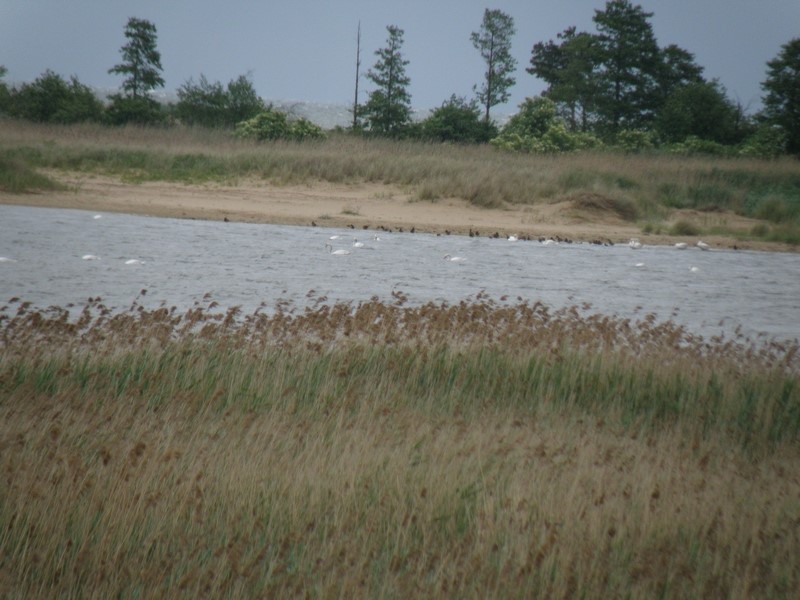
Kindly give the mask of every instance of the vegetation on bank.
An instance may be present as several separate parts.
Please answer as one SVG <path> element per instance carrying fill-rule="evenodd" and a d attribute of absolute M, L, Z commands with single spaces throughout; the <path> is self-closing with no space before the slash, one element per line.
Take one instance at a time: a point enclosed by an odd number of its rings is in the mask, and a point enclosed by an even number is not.
<path fill-rule="evenodd" d="M 600 149 L 550 156 L 501 153 L 490 146 L 438 144 L 353 136 L 342 133 L 314 141 L 255 143 L 225 131 L 200 128 L 111 128 L 95 125 L 51 126 L 0 119 L 0 190 L 16 193 L 53 185 L 41 174 L 49 169 L 108 174 L 130 181 L 160 180 L 193 183 L 215 181 L 233 184 L 242 179 L 255 178 L 278 184 L 324 181 L 339 183 L 377 182 L 405 187 L 419 200 L 432 201 L 447 198 L 462 198 L 478 206 L 529 205 L 571 199 L 640 225 L 644 231 L 684 235 L 670 220 L 675 209 L 695 209 L 699 216 L 689 222 L 696 235 L 723 234 L 796 244 L 800 243 L 800 172 L 794 159 L 771 160 L 675 155 L 648 153 L 629 154 Z M 750 231 L 726 230 L 724 214 L 729 211 L 759 220 Z M 37 173 L 37 181 L 20 176 Z"/>
<path fill-rule="evenodd" d="M 669 322 L 617 320 L 573 308 L 554 312 L 539 304 L 507 304 L 480 297 L 457 305 L 406 306 L 399 292 L 392 304 L 326 305 L 323 299 L 300 312 L 284 306 L 247 315 L 198 306 L 182 315 L 167 308 L 112 314 L 94 299 L 76 316 L 55 308 L 36 312 L 15 300 L 0 309 L 0 436 L 5 482 L 0 488 L 0 589 L 11 596 L 66 597 L 101 595 L 431 597 L 790 597 L 800 585 L 800 571 L 785 557 L 799 554 L 800 395 L 797 344 L 697 338 Z"/>

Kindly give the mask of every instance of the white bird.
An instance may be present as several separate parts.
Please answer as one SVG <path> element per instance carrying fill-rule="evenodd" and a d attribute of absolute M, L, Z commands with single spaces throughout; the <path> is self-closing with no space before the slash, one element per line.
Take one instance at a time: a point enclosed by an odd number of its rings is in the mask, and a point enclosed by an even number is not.
<path fill-rule="evenodd" d="M 348 255 L 351 253 L 349 250 L 339 249 L 334 250 L 331 244 L 326 244 L 326 250 L 327 248 L 329 254 L 336 255 Z"/>
<path fill-rule="evenodd" d="M 699 240 L 696 244 L 696 246 L 702 250 L 706 251 L 710 250 L 710 245 L 701 240 Z"/>
<path fill-rule="evenodd" d="M 375 241 L 381 241 L 381 238 L 376 234 L 374 234 L 372 239 Z"/>
<path fill-rule="evenodd" d="M 683 250 L 687 249 L 688 245 L 687 243 L 683 242 L 677 242 L 679 243 L 675 243 L 674 246 L 676 249 Z"/>
<path fill-rule="evenodd" d="M 635 267 L 640 268 L 644 267 L 645 265 L 645 263 L 641 262 L 635 264 Z"/>
<path fill-rule="evenodd" d="M 358 248 L 362 248 L 364 247 L 364 243 L 363 242 L 359 242 L 356 238 L 353 238 L 353 247 Z"/>
<path fill-rule="evenodd" d="M 515 242 L 519 239 L 517 235 L 516 235 L 513 234 L 508 236 L 508 241 Z"/>
<path fill-rule="evenodd" d="M 125 261 L 126 266 L 127 265 L 140 265 L 145 264 L 145 262 L 141 260 L 137 259 L 130 259 Z"/>
<path fill-rule="evenodd" d="M 690 269 L 691 272 L 695 273 L 700 271 L 700 269 L 698 267 L 694 266 L 693 265 Z"/>
<path fill-rule="evenodd" d="M 16 260 L 6 257 L 0 257 L 0 263 L 16 262 Z"/>
<path fill-rule="evenodd" d="M 102 218 L 102 215 L 98 214 L 93 216 L 93 219 L 97 220 Z"/>
<path fill-rule="evenodd" d="M 86 261 L 95 260 L 99 260 L 99 257 L 96 255 L 91 254 L 87 254 L 82 256 L 82 260 L 88 260 Z"/>
<path fill-rule="evenodd" d="M 343 236 L 336 234 L 329 237 L 330 240 L 337 240 L 342 238 Z"/>
<path fill-rule="evenodd" d="M 541 242 L 543 246 L 549 246 L 556 245 L 557 243 L 554 239 L 550 238 L 548 238 Z"/>
<path fill-rule="evenodd" d="M 639 240 L 635 238 L 631 238 L 628 244 L 630 248 L 635 249 L 640 249 L 642 248 L 642 244 Z"/>
<path fill-rule="evenodd" d="M 463 257 L 459 256 L 453 256 L 449 254 L 448 254 L 444 256 L 444 260 L 448 261 L 449 262 L 464 262 L 467 260 Z"/>

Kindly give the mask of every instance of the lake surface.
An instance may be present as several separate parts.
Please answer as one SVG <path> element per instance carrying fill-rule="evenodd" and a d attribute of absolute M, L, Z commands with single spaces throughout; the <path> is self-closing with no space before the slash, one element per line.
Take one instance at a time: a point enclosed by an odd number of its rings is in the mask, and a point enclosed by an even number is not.
<path fill-rule="evenodd" d="M 85 304 L 88 298 L 100 296 L 105 305 L 125 311 L 144 288 L 148 293 L 139 303 L 154 308 L 163 303 L 185 311 L 208 294 L 224 308 L 238 305 L 248 314 L 264 302 L 268 308 L 285 299 L 301 309 L 316 297 L 355 303 L 375 297 L 389 301 L 393 291 L 402 291 L 411 303 L 439 302 L 456 303 L 484 292 L 494 300 L 543 302 L 554 308 L 589 303 L 593 312 L 636 318 L 654 312 L 660 320 L 672 319 L 697 334 L 732 336 L 738 326 L 747 337 L 800 338 L 800 255 L 783 253 L 687 249 L 646 245 L 638 251 L 623 245 L 608 247 L 577 243 L 547 246 L 538 242 L 340 229 L 199 221 L 16 206 L 0 206 L 0 256 L 11 260 L 0 262 L 0 304 L 16 296 L 41 308 Z M 324 245 L 351 251 L 348 255 L 329 254 Z M 463 257 L 463 263 L 442 260 L 446 254 Z M 366 246 L 353 248 L 353 235 Z M 83 260 L 84 255 L 96 255 L 97 260 Z M 134 259 L 142 264 L 125 264 Z"/>

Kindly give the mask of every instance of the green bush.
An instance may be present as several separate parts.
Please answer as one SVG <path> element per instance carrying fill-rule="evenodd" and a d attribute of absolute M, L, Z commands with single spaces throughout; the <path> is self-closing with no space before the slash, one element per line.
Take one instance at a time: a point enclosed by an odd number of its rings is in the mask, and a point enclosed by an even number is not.
<path fill-rule="evenodd" d="M 320 139 L 326 136 L 320 127 L 304 118 L 298 119 L 290 122 L 284 112 L 269 107 L 252 118 L 241 122 L 237 124 L 235 132 L 237 136 L 243 139 L 251 139 L 259 141 L 280 140 L 278 139 L 298 141 L 309 139 Z"/>
<path fill-rule="evenodd" d="M 622 150 L 629 153 L 637 153 L 654 148 L 652 133 L 648 131 L 631 129 L 632 130 L 622 130 L 617 134 L 615 142 L 617 147 Z"/>

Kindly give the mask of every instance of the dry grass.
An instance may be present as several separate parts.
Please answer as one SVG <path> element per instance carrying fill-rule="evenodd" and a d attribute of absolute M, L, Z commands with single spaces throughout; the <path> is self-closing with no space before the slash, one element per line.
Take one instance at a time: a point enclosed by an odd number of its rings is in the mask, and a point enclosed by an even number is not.
<path fill-rule="evenodd" d="M 112 314 L 95 300 L 76 316 L 59 309 L 35 311 L 16 301 L 0 309 L 0 523 L 0 594 L 9 597 L 223 597 L 667 597 L 791 597 L 800 586 L 800 570 L 792 559 L 800 553 L 800 399 L 797 346 L 696 338 L 670 323 L 620 321 L 529 304 L 505 305 L 483 298 L 453 306 L 408 307 L 398 292 L 395 304 L 326 305 L 324 299 L 300 312 L 287 305 L 245 316 L 201 306 L 181 315 L 167 309 Z"/>
<path fill-rule="evenodd" d="M 595 197 L 594 208 L 603 207 L 627 220 L 664 221 L 673 209 L 728 210 L 782 224 L 788 241 L 800 226 L 800 205 L 796 202 L 800 187 L 800 171 L 796 160 L 729 159 L 659 155 L 629 155 L 610 152 L 597 152 L 556 156 L 514 155 L 485 146 L 459 146 L 358 138 L 345 135 L 332 135 L 323 142 L 258 144 L 235 139 L 225 132 L 200 129 L 108 128 L 94 125 L 48 126 L 0 120 L 0 154 L 36 167 L 105 172 L 130 180 L 219 181 L 233 183 L 242 178 L 259 177 L 281 184 L 324 180 L 337 183 L 376 182 L 408 187 L 418 199 L 463 198 L 479 206 L 496 207 L 511 204 L 533 204 L 577 197 Z"/>

